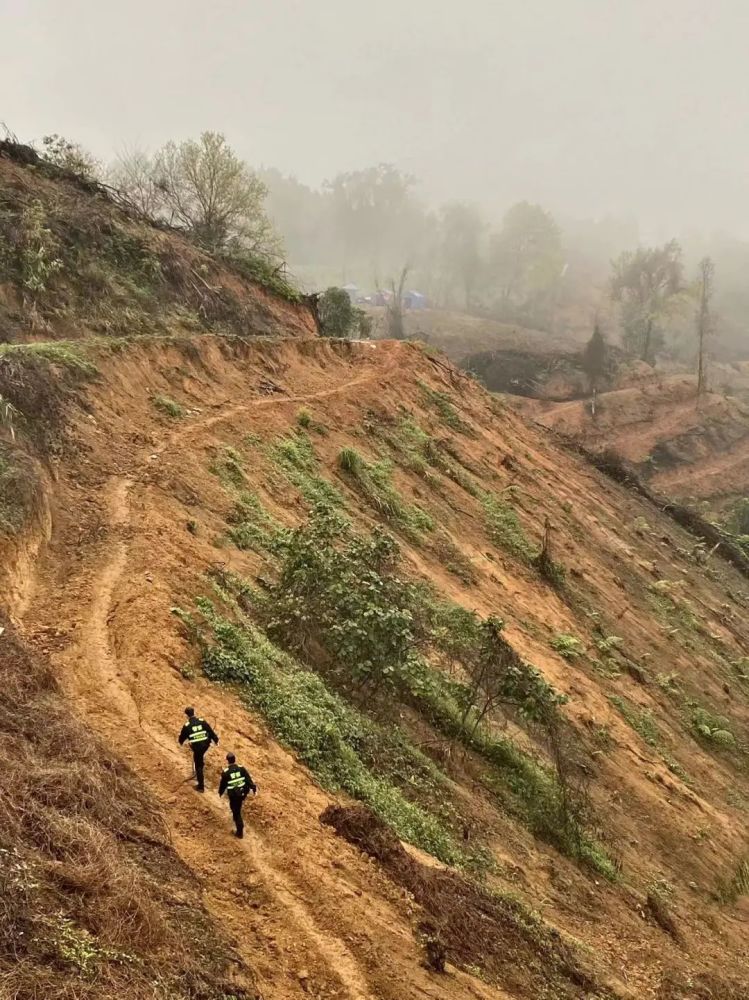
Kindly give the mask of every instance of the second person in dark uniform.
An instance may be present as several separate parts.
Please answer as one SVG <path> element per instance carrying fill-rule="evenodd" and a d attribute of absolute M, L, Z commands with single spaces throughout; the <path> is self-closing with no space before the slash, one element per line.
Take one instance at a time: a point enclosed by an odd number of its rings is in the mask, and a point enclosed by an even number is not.
<path fill-rule="evenodd" d="M 235 754 L 228 753 L 226 758 L 228 766 L 223 770 L 218 792 L 221 797 L 226 791 L 228 795 L 230 806 L 236 829 L 235 834 L 237 838 L 242 839 L 244 826 L 242 815 L 242 805 L 250 792 L 257 794 L 257 787 L 247 769 L 240 765 L 236 764 Z"/>

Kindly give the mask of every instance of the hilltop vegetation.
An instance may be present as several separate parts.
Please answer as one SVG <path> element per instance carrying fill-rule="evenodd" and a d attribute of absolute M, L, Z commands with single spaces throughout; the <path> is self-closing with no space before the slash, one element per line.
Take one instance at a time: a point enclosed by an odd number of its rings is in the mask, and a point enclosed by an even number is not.
<path fill-rule="evenodd" d="M 71 339 L 91 335 L 123 337 L 147 334 L 214 332 L 243 336 L 263 334 L 312 334 L 315 328 L 311 315 L 300 303 L 300 295 L 285 281 L 278 265 L 260 256 L 221 253 L 163 225 L 158 226 L 128 205 L 114 200 L 110 191 L 91 179 L 39 156 L 33 150 L 7 141 L 0 144 L 0 337 L 4 342 L 37 339 Z"/>

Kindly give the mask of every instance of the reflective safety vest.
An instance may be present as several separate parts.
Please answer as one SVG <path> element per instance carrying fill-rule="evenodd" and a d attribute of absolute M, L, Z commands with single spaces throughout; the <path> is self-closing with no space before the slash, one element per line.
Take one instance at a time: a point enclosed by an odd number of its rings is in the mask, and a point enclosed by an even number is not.
<path fill-rule="evenodd" d="M 229 772 L 229 780 L 226 786 L 228 792 L 241 789 L 246 785 L 246 778 L 239 769 L 233 768 Z"/>
<path fill-rule="evenodd" d="M 209 737 L 203 722 L 199 720 L 193 720 L 189 723 L 190 727 L 190 730 L 188 738 L 191 745 L 201 743 L 208 740 Z"/>

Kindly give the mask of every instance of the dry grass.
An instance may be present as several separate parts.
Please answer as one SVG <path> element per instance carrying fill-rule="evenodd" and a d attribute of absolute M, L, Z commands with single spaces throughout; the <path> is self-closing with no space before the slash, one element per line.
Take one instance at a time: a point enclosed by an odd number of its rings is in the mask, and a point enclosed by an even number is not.
<path fill-rule="evenodd" d="M 48 668 L 25 649 L 6 620 L 0 642 L 0 730 L 4 735 L 0 747 L 0 996 L 9 1000 L 102 1000 L 117 997 L 148 1000 L 216 1000 L 225 995 L 244 996 L 252 981 L 246 969 L 235 984 L 228 968 L 236 962 L 203 910 L 191 876 L 174 854 L 154 803 L 135 777 L 88 735 L 63 702 Z"/>

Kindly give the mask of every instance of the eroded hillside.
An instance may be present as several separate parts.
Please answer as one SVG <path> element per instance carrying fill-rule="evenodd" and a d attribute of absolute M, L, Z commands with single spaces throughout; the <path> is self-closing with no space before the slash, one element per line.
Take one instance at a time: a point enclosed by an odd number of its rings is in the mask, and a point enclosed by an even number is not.
<path fill-rule="evenodd" d="M 603 998 L 745 998 L 747 727 L 747 579 L 722 562 L 660 511 L 598 472 L 445 364 L 409 344 L 255 343 L 199 336 L 122 344 L 116 351 L 82 343 L 55 355 L 16 347 L 12 364 L 56 403 L 49 409 L 30 403 L 3 446 L 4 588 L 23 637 L 50 661 L 75 714 L 145 783 L 163 815 L 176 856 L 192 871 L 202 904 L 254 974 L 261 996 Z M 213 795 L 194 801 L 187 762 L 175 742 L 183 705 L 195 702 L 252 770 L 261 792 L 249 809 L 248 839 L 240 845 L 229 836 L 228 812 Z M 216 781 L 222 753 L 212 753 L 209 782 Z"/>
<path fill-rule="evenodd" d="M 550 404 L 528 399 L 517 404 L 522 412 L 595 450 L 613 449 L 632 465 L 657 488 L 669 496 L 688 501 L 704 503 L 708 509 L 718 511 L 745 495 L 749 487 L 749 410 L 742 396 L 713 392 L 698 397 L 694 378 L 685 375 L 661 376 L 652 373 L 628 385 L 599 395 L 593 417 L 589 399 Z"/>

